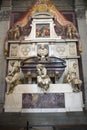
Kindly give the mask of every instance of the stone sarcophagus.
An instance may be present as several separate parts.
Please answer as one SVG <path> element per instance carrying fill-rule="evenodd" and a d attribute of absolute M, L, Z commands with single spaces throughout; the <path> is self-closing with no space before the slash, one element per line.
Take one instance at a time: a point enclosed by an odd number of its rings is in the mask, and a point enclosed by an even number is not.
<path fill-rule="evenodd" d="M 56 73 L 54 74 L 59 73 L 59 74 L 61 78 L 61 74 L 62 75 L 64 71 L 66 66 L 66 62 L 62 59 L 55 57 L 49 57 L 44 61 L 39 60 L 39 58 L 37 57 L 30 57 L 32 58 L 28 58 L 22 61 L 21 62 L 21 68 L 24 73 L 27 72 L 31 72 L 29 73 L 36 72 L 37 71 L 36 66 L 39 64 L 43 64 L 46 68 L 49 74 L 49 72 L 52 73 Z"/>

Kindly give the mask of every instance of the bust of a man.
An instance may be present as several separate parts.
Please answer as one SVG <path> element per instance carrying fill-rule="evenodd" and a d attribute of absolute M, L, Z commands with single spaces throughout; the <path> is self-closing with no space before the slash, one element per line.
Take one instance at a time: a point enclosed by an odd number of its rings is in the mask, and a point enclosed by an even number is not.
<path fill-rule="evenodd" d="M 47 54 L 48 56 L 48 51 L 44 44 L 41 44 L 38 50 L 38 55 L 41 59 L 41 61 L 45 61 L 46 59 Z"/>

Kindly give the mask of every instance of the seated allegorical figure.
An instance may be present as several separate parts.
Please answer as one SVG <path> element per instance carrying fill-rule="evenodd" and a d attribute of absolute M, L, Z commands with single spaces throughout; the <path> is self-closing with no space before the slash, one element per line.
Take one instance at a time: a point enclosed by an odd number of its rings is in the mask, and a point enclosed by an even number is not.
<path fill-rule="evenodd" d="M 64 78 L 64 81 L 62 82 L 66 83 L 70 83 L 72 86 L 73 92 L 77 92 L 81 91 L 82 80 L 80 80 L 77 74 L 76 70 L 77 64 L 75 62 L 72 67 L 72 69 L 69 69 L 66 74 Z"/>
<path fill-rule="evenodd" d="M 37 82 L 38 86 L 42 88 L 43 88 L 46 92 L 49 87 L 49 85 L 51 81 L 48 75 L 47 74 L 47 69 L 43 66 L 45 65 L 39 64 L 37 66 L 38 75 L 37 78 Z"/>
<path fill-rule="evenodd" d="M 23 80 L 23 73 L 21 72 L 20 65 L 18 61 L 14 62 L 10 65 L 12 65 L 12 69 L 11 72 L 9 72 L 6 78 L 6 82 L 7 82 L 9 88 L 7 90 L 7 94 L 9 94 L 13 92 L 16 85 L 21 84 Z"/>

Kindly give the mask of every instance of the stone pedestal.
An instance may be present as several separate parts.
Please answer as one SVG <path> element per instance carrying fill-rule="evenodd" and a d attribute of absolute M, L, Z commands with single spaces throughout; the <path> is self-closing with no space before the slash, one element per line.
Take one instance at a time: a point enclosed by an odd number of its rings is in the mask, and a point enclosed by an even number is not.
<path fill-rule="evenodd" d="M 50 84 L 50 88 L 44 93 L 42 89 L 37 86 L 37 84 L 23 84 L 25 85 L 20 85 L 16 86 L 14 91 L 13 93 L 8 95 L 6 93 L 5 98 L 5 104 L 4 108 L 5 112 L 20 112 L 24 113 L 26 112 L 31 113 L 38 112 L 42 113 L 51 112 L 70 112 L 79 111 L 83 111 L 83 105 L 82 96 L 82 92 L 74 93 L 73 94 L 72 87 L 68 84 Z"/>

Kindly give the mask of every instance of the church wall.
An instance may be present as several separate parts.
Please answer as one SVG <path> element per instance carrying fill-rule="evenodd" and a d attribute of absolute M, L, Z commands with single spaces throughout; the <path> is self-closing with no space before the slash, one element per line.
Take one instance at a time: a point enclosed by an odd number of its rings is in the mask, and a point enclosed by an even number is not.
<path fill-rule="evenodd" d="M 2 112 L 3 111 L 4 99 L 5 86 L 5 82 L 6 70 L 6 60 L 4 54 L 4 44 L 8 29 L 9 29 L 9 20 L 10 12 L 9 5 L 9 1 L 7 1 L 6 5 L 8 5 L 8 7 L 2 7 L 1 5 L 0 16 L 0 112 Z M 2 4 L 4 4 L 3 1 Z"/>
<path fill-rule="evenodd" d="M 83 48 L 82 59 L 83 73 L 84 81 L 84 85 L 85 99 L 85 106 L 87 110 L 87 70 L 86 72 L 87 64 L 87 47 L 86 43 L 87 39 L 87 34 L 86 36 L 87 32 L 87 29 L 85 25 L 86 25 L 85 19 L 81 20 L 78 20 L 78 23 L 80 27 L 79 26 L 79 30 L 81 35 L 81 41 L 83 44 Z"/>
<path fill-rule="evenodd" d="M 24 0 L 26 1 L 22 0 L 13 0 L 12 3 L 12 10 L 15 11 L 21 11 L 19 12 L 24 11 L 25 11 L 33 4 L 34 0 Z M 60 1 L 56 0 L 51 0 L 51 1 L 58 9 L 59 10 L 73 10 L 74 7 L 73 4 L 74 3 L 73 0 L 66 0 L 66 3 L 65 0 L 58 0 Z"/>
<path fill-rule="evenodd" d="M 82 54 L 81 58 L 82 56 L 82 62 L 83 76 L 84 87 L 84 91 L 85 97 L 84 95 L 85 100 L 84 104 L 86 111 L 87 109 L 87 70 L 86 72 L 87 64 L 87 43 L 86 45 L 87 37 L 87 26 L 85 13 L 86 13 L 87 2 L 84 0 L 76 0 L 75 3 L 75 8 L 77 19 L 78 28 L 80 36 L 80 38 L 82 45 L 83 50 Z"/>
<path fill-rule="evenodd" d="M 0 100 L 1 108 L 4 102 L 4 95 L 5 87 L 4 89 L 5 84 L 5 80 L 6 68 L 6 60 L 5 59 L 3 50 L 4 38 L 6 35 L 8 29 L 7 22 L 8 21 L 0 21 Z"/>

